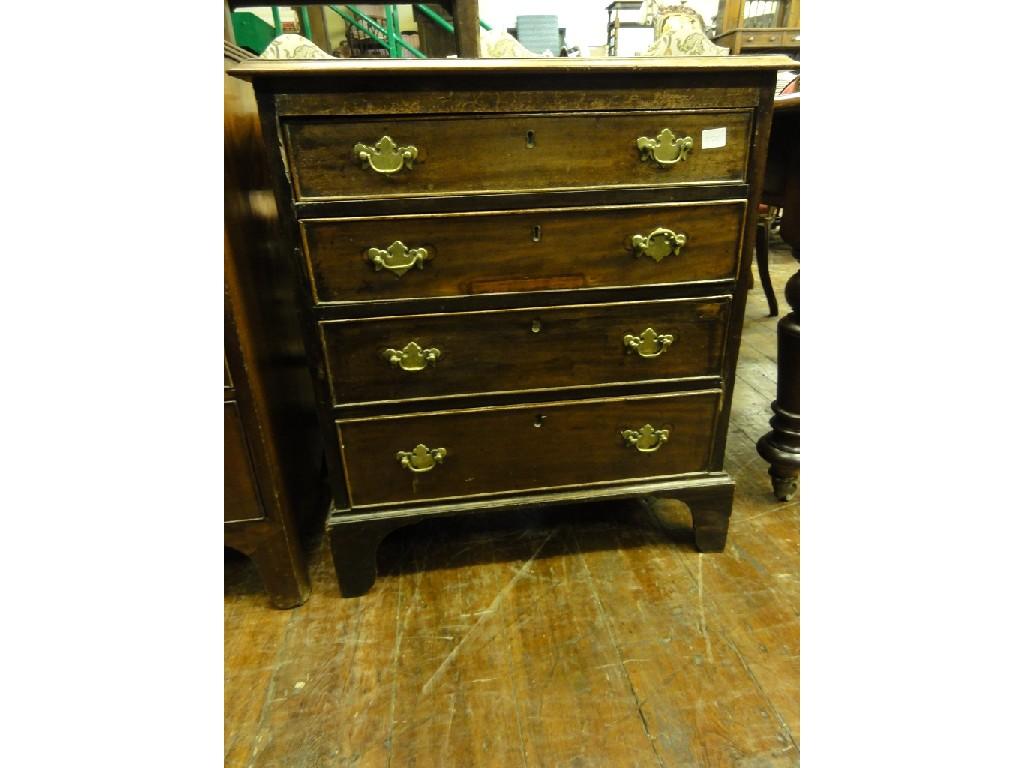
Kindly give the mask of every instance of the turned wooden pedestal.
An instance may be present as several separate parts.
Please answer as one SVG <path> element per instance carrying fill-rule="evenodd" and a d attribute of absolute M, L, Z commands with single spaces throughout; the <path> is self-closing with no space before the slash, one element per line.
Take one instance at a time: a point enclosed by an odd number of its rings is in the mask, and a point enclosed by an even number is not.
<path fill-rule="evenodd" d="M 790 500 L 795 495 L 798 485 L 800 458 L 800 389 L 799 384 L 800 370 L 799 278 L 799 270 L 787 283 L 785 297 L 793 311 L 781 319 L 778 324 L 778 365 L 777 398 L 772 404 L 773 415 L 770 421 L 771 431 L 760 439 L 757 444 L 758 453 L 770 464 L 770 475 L 775 495 L 780 500 Z"/>
<path fill-rule="evenodd" d="M 758 453 L 771 464 L 769 472 L 776 499 L 787 500 L 793 498 L 798 486 L 800 460 L 799 347 L 799 271 L 786 283 L 785 296 L 793 311 L 778 322 L 778 360 L 777 399 L 771 404 L 774 414 L 770 421 L 771 431 L 760 439 L 757 445 Z M 763 202 L 783 208 L 780 236 L 792 247 L 794 257 L 799 261 L 800 249 L 799 225 L 800 211 L 799 174 L 799 94 L 776 98 L 775 113 L 769 147 Z M 762 245 L 767 256 L 767 242 Z"/>

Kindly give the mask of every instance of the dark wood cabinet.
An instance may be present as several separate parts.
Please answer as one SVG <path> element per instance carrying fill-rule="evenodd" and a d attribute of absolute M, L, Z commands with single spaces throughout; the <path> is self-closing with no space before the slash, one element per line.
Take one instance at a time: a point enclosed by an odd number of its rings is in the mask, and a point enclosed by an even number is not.
<path fill-rule="evenodd" d="M 283 225 L 278 251 L 291 257 L 303 294 L 303 326 L 334 499 L 328 524 L 342 595 L 360 595 L 374 584 L 376 545 L 389 530 L 431 516 L 528 505 L 652 495 L 677 497 L 691 508 L 698 548 L 718 552 L 724 547 L 735 484 L 724 469 L 725 444 L 755 225 L 750 201 L 760 196 L 777 70 L 796 66 L 786 57 L 613 60 L 265 61 L 243 63 L 231 72 L 253 82 Z"/>
<path fill-rule="evenodd" d="M 253 558 L 273 606 L 285 608 L 304 603 L 310 590 L 299 535 L 322 521 L 326 508 L 322 486 L 322 447 L 300 330 L 291 261 L 276 248 L 278 221 L 252 90 L 249 84 L 225 75 L 225 145 L 224 340 L 224 506 L 225 544 Z M 245 54 L 225 44 L 225 65 L 235 65 Z"/>

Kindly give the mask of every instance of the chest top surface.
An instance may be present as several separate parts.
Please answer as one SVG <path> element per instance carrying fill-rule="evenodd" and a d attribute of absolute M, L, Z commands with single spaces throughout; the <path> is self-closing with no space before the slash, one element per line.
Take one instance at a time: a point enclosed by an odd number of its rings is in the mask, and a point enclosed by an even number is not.
<path fill-rule="evenodd" d="M 781 69 L 799 69 L 799 63 L 783 55 L 751 56 L 581 59 L 557 58 L 517 59 L 352 60 L 247 60 L 230 69 L 229 74 L 251 81 L 261 90 L 282 93 L 349 91 L 367 88 L 386 92 L 408 90 L 427 92 L 446 89 L 458 91 L 475 89 L 545 91 L 564 89 L 613 89 L 620 85 L 678 88 L 720 85 L 724 87 L 741 83 L 761 83 L 767 75 L 774 84 L 774 73 Z M 429 111 L 442 111 L 448 106 L 443 101 L 425 105 Z M 389 104 L 385 98 L 374 103 L 377 111 L 387 111 Z M 642 106 L 627 100 L 621 108 Z M 657 103 L 647 103 L 647 108 L 657 108 Z"/>

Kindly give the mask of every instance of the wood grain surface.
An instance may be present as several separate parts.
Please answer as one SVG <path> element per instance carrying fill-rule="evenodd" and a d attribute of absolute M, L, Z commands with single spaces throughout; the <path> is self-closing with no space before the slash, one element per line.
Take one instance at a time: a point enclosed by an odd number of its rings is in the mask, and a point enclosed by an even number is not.
<path fill-rule="evenodd" d="M 730 299 L 726 296 L 673 300 L 483 312 L 433 314 L 391 318 L 324 321 L 320 324 L 334 404 L 433 398 L 456 395 L 604 385 L 618 383 L 720 376 Z M 407 370 L 390 362 L 385 350 L 402 350 L 410 343 L 439 351 L 438 360 L 419 370 Z M 626 346 L 624 338 L 641 334 L 648 328 L 671 339 L 657 356 L 644 357 Z"/>
<path fill-rule="evenodd" d="M 346 220 L 304 220 L 301 225 L 315 299 L 319 304 L 417 297 L 445 297 L 480 294 L 667 284 L 736 278 L 745 203 L 733 202 L 538 210 L 503 213 L 375 217 Z M 430 256 L 421 269 L 415 267 L 399 277 L 386 270 L 375 270 L 366 255 L 370 248 L 385 249 L 397 240 L 409 248 L 425 248 Z M 665 256 L 660 262 L 636 254 L 631 242 L 635 235 L 649 236 L 656 228 L 667 228 L 688 238 L 678 254 Z"/>
<path fill-rule="evenodd" d="M 310 541 L 313 594 L 305 606 L 286 613 L 267 609 L 257 576 L 247 560 L 233 557 L 225 565 L 225 765 L 234 768 L 332 768 L 344 766 L 717 766 L 787 768 L 799 765 L 799 500 L 777 503 L 753 443 L 764 431 L 774 393 L 775 325 L 759 287 L 750 292 L 725 465 L 737 483 L 730 533 L 722 555 L 697 555 L 685 507 L 675 502 L 602 504 L 502 516 L 478 515 L 433 520 L 393 532 L 380 547 L 381 574 L 372 592 L 357 600 L 340 600 L 328 550 L 318 541 Z M 772 280 L 782 285 L 799 265 L 778 250 L 771 258 Z"/>
<path fill-rule="evenodd" d="M 392 197 L 454 193 L 632 186 L 655 186 L 744 180 L 752 112 L 747 110 L 698 112 L 577 113 L 570 115 L 518 115 L 337 120 L 284 120 L 282 125 L 296 199 Z M 415 146 L 418 152 L 412 166 L 393 173 L 377 173 L 357 159 L 353 150 L 356 144 L 374 145 L 385 135 L 401 146 Z M 636 142 L 639 137 L 655 138 L 662 129 L 670 128 L 678 138 L 691 137 L 693 147 L 687 158 L 669 166 L 642 159 Z M 725 146 L 702 147 L 702 131 L 725 128 Z"/>

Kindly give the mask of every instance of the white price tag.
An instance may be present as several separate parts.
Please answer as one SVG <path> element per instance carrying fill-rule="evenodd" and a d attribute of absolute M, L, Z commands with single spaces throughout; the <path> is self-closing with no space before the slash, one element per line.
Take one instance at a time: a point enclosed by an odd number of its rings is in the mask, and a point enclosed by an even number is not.
<path fill-rule="evenodd" d="M 702 130 L 702 138 L 701 145 L 702 149 L 711 149 L 724 147 L 726 144 L 726 134 L 727 130 L 724 126 L 720 128 Z"/>

